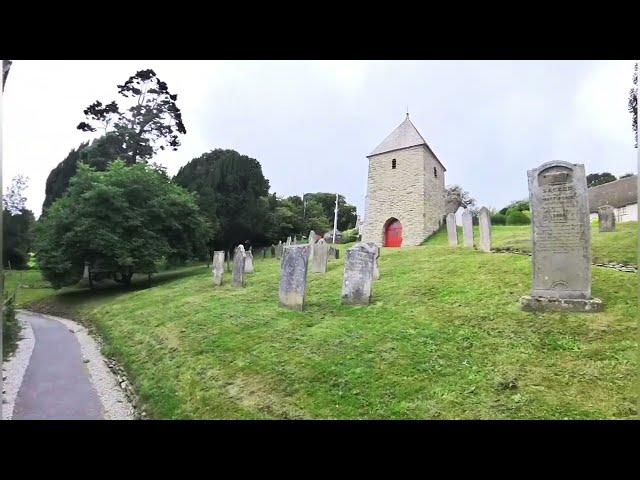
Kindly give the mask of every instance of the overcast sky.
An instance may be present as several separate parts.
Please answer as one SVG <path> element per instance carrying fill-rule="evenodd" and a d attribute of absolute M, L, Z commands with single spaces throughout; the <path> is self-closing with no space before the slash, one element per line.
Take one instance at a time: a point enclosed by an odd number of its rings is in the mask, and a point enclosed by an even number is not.
<path fill-rule="evenodd" d="M 177 96 L 187 131 L 177 152 L 164 152 L 155 158 L 173 173 L 193 158 L 215 148 L 229 148 L 258 159 L 273 191 L 285 196 L 310 192 L 340 192 L 363 213 L 368 161 L 366 157 L 403 119 L 408 105 L 411 120 L 447 169 L 445 184 L 459 184 L 484 206 L 501 208 L 511 201 L 527 197 L 526 170 L 555 158 L 586 165 L 587 173 L 607 171 L 617 175 L 636 171 L 636 155 L 627 104 L 633 63 L 629 61 L 16 61 L 11 68 L 4 95 L 4 187 L 19 172 L 30 177 L 27 206 L 39 216 L 49 172 L 89 135 L 75 129 L 83 118 L 82 110 L 95 100 L 119 100 L 116 86 L 140 69 L 152 68 Z"/>

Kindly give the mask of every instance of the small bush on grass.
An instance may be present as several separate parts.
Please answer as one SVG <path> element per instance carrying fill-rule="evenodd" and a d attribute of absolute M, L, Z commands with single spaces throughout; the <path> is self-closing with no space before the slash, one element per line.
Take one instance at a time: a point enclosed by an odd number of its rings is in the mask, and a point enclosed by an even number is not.
<path fill-rule="evenodd" d="M 521 211 L 517 210 L 508 210 L 506 217 L 506 225 L 528 225 L 531 221 L 529 217 Z"/>
<path fill-rule="evenodd" d="M 7 359 L 15 350 L 20 330 L 20 326 L 15 315 L 15 292 L 9 295 L 5 293 L 3 295 L 2 326 L 2 353 L 3 361 Z"/>

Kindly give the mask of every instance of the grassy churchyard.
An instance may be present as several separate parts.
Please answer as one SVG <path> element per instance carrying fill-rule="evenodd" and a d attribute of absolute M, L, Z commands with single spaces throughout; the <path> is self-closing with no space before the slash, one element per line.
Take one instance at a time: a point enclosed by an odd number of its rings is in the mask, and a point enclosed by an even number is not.
<path fill-rule="evenodd" d="M 38 271 L 8 274 L 7 289 L 20 284 L 17 301 L 20 307 L 72 317 L 96 328 L 105 342 L 106 354 L 117 359 L 125 369 L 152 418 L 177 419 L 317 418 L 322 419 L 597 419 L 636 417 L 637 317 L 637 275 L 593 266 L 593 295 L 604 300 L 605 312 L 593 314 L 527 313 L 520 311 L 519 298 L 531 291 L 531 258 L 523 255 L 485 253 L 447 246 L 446 233 L 438 233 L 422 246 L 382 250 L 380 261 L 381 279 L 374 283 L 372 304 L 366 308 L 341 305 L 341 289 L 346 245 L 341 245 L 340 259 L 330 261 L 326 275 L 310 273 L 305 312 L 288 311 L 278 306 L 280 260 L 255 258 L 256 274 L 248 275 L 244 289 L 231 288 L 231 275 L 226 271 L 222 287 L 214 288 L 210 269 L 200 265 L 157 275 L 152 288 L 147 288 L 146 277 L 136 280 L 130 292 L 108 287 L 93 293 L 81 286 L 55 292 L 40 279 Z M 593 226 L 593 262 L 610 261 L 633 264 L 637 253 L 637 221 L 618 225 L 615 233 L 600 234 Z M 494 246 L 527 249 L 531 227 L 498 227 L 493 228 Z"/>

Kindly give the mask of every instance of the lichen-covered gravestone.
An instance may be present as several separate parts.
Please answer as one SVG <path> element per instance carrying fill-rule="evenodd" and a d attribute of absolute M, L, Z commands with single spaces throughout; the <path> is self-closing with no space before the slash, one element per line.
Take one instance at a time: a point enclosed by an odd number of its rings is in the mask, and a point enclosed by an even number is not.
<path fill-rule="evenodd" d="M 214 251 L 213 262 L 212 268 L 214 285 L 218 286 L 222 284 L 224 270 L 225 268 L 225 251 Z"/>
<path fill-rule="evenodd" d="M 336 248 L 332 246 L 329 247 L 328 258 L 331 259 L 338 259 L 339 255 L 339 250 Z"/>
<path fill-rule="evenodd" d="M 613 207 L 609 205 L 605 205 L 598 208 L 599 232 L 615 232 L 615 212 Z"/>
<path fill-rule="evenodd" d="M 312 229 L 309 234 L 308 241 L 308 245 L 313 246 L 314 245 L 316 240 L 316 235 L 315 233 Z M 312 260 L 313 262 L 314 249 L 310 247 L 309 254 L 310 256 L 309 263 L 313 265 Z"/>
<path fill-rule="evenodd" d="M 374 280 L 378 280 L 380 277 L 379 265 L 380 249 L 374 242 L 368 242 L 364 244 L 362 243 L 355 245 L 361 248 L 365 245 L 369 248 L 367 249 L 374 254 L 374 269 L 373 276 Z"/>
<path fill-rule="evenodd" d="M 533 283 L 532 294 L 521 298 L 522 309 L 528 311 L 549 311 L 594 312 L 601 311 L 603 306 L 600 300 L 591 297 L 591 244 L 589 214 L 586 179 L 583 165 L 560 161 L 553 161 L 542 164 L 539 168 L 528 171 L 529 192 L 532 216 L 533 268 Z"/>
<path fill-rule="evenodd" d="M 243 245 L 239 245 L 234 251 L 233 264 L 232 285 L 235 287 L 243 287 L 245 282 L 244 278 L 245 270 L 245 264 L 246 254 Z"/>
<path fill-rule="evenodd" d="M 490 212 L 485 206 L 479 209 L 478 217 L 480 237 L 479 250 L 486 252 L 491 252 L 491 217 Z"/>
<path fill-rule="evenodd" d="M 369 305 L 371 298 L 374 274 L 375 254 L 368 246 L 362 246 L 362 244 L 356 244 L 353 248 L 347 250 L 342 290 L 342 303 L 350 305 Z"/>
<path fill-rule="evenodd" d="M 312 243 L 310 246 L 312 253 L 310 253 L 310 260 L 309 260 L 312 264 L 312 271 L 315 273 L 326 273 L 327 267 L 328 258 L 328 254 L 329 248 L 323 238 L 317 241 L 319 242 Z"/>
<path fill-rule="evenodd" d="M 457 231 L 456 222 L 455 218 L 455 214 L 449 213 L 446 217 L 446 224 L 448 239 L 449 246 L 458 246 Z"/>
<path fill-rule="evenodd" d="M 464 209 L 462 213 L 463 239 L 463 243 L 464 247 L 469 248 L 473 248 L 474 243 L 473 240 L 473 225 L 472 214 L 468 209 Z"/>
<path fill-rule="evenodd" d="M 280 285 L 279 290 L 279 306 L 293 310 L 303 311 L 307 288 L 307 272 L 310 246 L 306 244 L 290 246 L 284 248 L 283 254 Z"/>
<path fill-rule="evenodd" d="M 254 268 L 253 259 L 253 251 L 249 251 L 245 253 L 245 257 L 244 272 L 245 273 L 251 274 L 255 272 Z"/>

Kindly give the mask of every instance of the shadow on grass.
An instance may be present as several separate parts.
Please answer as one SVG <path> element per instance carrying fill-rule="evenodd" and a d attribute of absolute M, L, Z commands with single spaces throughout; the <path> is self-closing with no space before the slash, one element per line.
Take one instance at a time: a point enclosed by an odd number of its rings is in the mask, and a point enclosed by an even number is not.
<path fill-rule="evenodd" d="M 152 288 L 184 278 L 208 272 L 208 267 L 203 264 L 158 273 L 153 275 L 150 284 L 147 275 L 134 274 L 130 286 L 124 286 L 112 280 L 106 280 L 99 282 L 95 282 L 93 291 L 89 288 L 88 282 L 84 280 L 76 286 L 62 288 L 52 295 L 29 306 L 30 310 L 74 319 L 78 319 L 78 312 L 80 308 L 91 307 L 96 307 L 114 298 L 137 291 Z"/>

